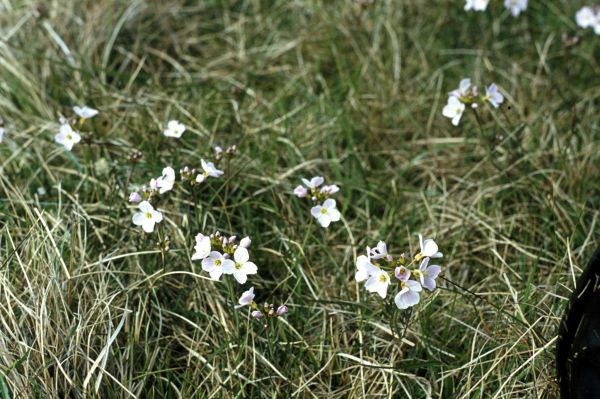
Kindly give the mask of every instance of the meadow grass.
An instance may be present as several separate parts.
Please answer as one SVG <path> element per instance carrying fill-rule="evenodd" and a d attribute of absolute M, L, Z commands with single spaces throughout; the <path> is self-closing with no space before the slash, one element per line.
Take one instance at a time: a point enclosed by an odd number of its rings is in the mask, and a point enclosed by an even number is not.
<path fill-rule="evenodd" d="M 459 0 L 337 1 L 23 1 L 0 0 L 0 115 L 7 128 L 0 155 L 0 397 L 279 398 L 556 398 L 553 354 L 559 320 L 576 277 L 598 243 L 599 172 L 600 38 L 576 28 L 573 15 L 583 3 L 566 0 L 534 1 L 520 18 L 512 18 L 497 0 L 483 13 L 465 13 Z M 444 254 L 441 288 L 400 317 L 354 281 L 356 255 L 383 238 L 394 252 L 418 249 L 417 231 L 435 238 Z M 127 202 L 131 183 L 141 184 L 158 175 L 164 166 L 195 166 L 217 146 L 235 143 L 239 149 L 225 176 L 195 192 L 175 190 L 165 203 L 162 233 L 170 236 L 170 251 L 163 254 L 155 247 L 158 235 L 145 235 L 131 223 L 132 207 Z M 233 280 L 213 282 L 190 257 L 196 233 L 218 231 L 252 238 L 252 254 L 260 273 L 250 279 L 259 300 L 288 304 L 290 313 L 266 325 L 233 308 L 241 289 Z M 440 114 L 448 93 L 465 77 L 498 84 L 508 99 L 500 110 L 481 109 L 481 127 L 469 112 L 457 128 Z M 322 175 L 342 188 L 336 198 L 344 219 L 324 230 L 312 220 L 308 207 L 290 194 L 302 177 Z M 59 114 L 85 103 L 102 111 L 88 125 L 92 140 L 68 152 L 53 142 Z M 181 140 L 166 139 L 160 132 L 168 119 L 180 119 L 188 129 Z M 127 156 L 134 148 L 143 152 L 142 162 L 132 168 Z M 565 46 L 561 34 L 582 35 L 577 46 Z"/>

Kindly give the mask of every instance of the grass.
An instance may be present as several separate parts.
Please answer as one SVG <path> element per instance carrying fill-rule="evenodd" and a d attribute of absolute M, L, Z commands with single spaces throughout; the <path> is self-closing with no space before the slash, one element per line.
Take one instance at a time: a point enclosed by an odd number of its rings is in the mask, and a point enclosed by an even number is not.
<path fill-rule="evenodd" d="M 494 0 L 486 13 L 464 13 L 462 1 L 377 1 L 370 3 L 316 1 L 75 1 L 45 2 L 0 0 L 0 114 L 7 128 L 0 155 L 0 397 L 337 398 L 359 397 L 456 398 L 556 398 L 553 354 L 559 320 L 576 277 L 600 241 L 596 229 L 600 196 L 600 130 L 596 113 L 600 104 L 599 39 L 590 31 L 577 30 L 573 15 L 583 3 L 564 0 L 533 2 L 520 18 L 513 18 Z M 410 312 L 394 315 L 354 281 L 354 258 L 382 238 L 395 253 L 417 249 L 416 231 L 435 238 L 444 254 L 442 287 Z M 240 148 L 224 179 L 214 180 L 195 193 L 177 189 L 168 196 L 160 235 L 171 238 L 171 250 L 162 256 L 155 244 L 159 235 L 144 235 L 131 223 L 132 207 L 127 204 L 130 183 L 142 184 L 166 167 L 198 166 L 200 157 L 210 156 L 212 146 L 236 143 Z M 289 316 L 264 326 L 233 306 L 242 289 L 234 283 L 213 283 L 190 258 L 195 234 L 217 231 L 253 238 L 251 253 L 260 273 L 251 279 L 260 300 L 289 305 Z M 448 94 L 466 76 L 481 84 L 497 82 L 508 99 L 500 111 L 481 110 L 481 127 L 468 112 L 457 129 L 440 113 Z M 322 175 L 342 188 L 337 198 L 344 220 L 324 230 L 311 221 L 308 206 L 290 195 L 301 177 Z M 69 115 L 74 104 L 86 104 L 102 110 L 86 127 L 90 143 L 77 145 L 71 154 L 53 143 L 59 114 Z M 189 127 L 182 140 L 168 140 L 159 133 L 167 119 L 179 119 Z M 134 169 L 126 158 L 134 148 L 145 154 Z M 582 35 L 579 45 L 563 45 L 562 33 Z"/>

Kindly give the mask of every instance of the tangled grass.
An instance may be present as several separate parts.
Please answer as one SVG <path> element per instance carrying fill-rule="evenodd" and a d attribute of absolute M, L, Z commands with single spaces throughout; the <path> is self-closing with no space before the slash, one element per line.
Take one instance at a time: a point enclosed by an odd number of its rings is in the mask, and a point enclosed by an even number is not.
<path fill-rule="evenodd" d="M 0 115 L 7 127 L 0 154 L 0 397 L 204 398 L 247 397 L 555 398 L 557 394 L 553 353 L 559 319 L 576 277 L 600 239 L 595 232 L 600 196 L 600 134 L 597 112 L 600 100 L 599 41 L 592 33 L 577 30 L 573 16 L 579 5 L 566 0 L 533 3 L 519 18 L 512 18 L 496 0 L 486 13 L 464 13 L 462 1 L 416 1 L 334 2 L 310 0 L 282 1 L 20 1 L 0 0 Z M 354 282 L 354 260 L 365 246 L 383 238 L 397 249 L 418 247 L 417 231 L 435 237 L 445 255 L 442 287 L 406 315 L 400 335 L 390 324 L 390 313 Z M 129 185 L 154 177 L 166 165 L 196 164 L 214 146 L 234 143 L 240 148 L 227 176 L 197 193 L 182 190 L 169 197 L 164 213 L 172 248 L 165 254 L 155 248 L 156 236 L 146 235 L 130 223 Z M 252 238 L 254 259 L 261 271 L 253 283 L 267 300 L 279 299 L 290 307 L 290 315 L 266 326 L 233 309 L 238 292 L 233 284 L 212 282 L 190 258 L 195 233 L 218 230 Z M 481 127 L 470 117 L 455 128 L 440 115 L 447 93 L 465 76 L 497 83 L 507 98 L 501 112 L 485 113 Z M 291 191 L 300 178 L 321 174 L 342 187 L 337 200 L 344 219 L 326 230 L 317 226 Z M 76 104 L 87 104 L 102 110 L 91 122 L 94 140 L 69 152 L 53 143 L 58 117 Z M 189 128 L 180 141 L 167 140 L 160 132 L 168 118 L 178 118 Z M 143 151 L 143 159 L 134 169 L 126 158 L 132 149 Z M 582 35 L 578 45 L 570 45 L 560 35 Z"/>

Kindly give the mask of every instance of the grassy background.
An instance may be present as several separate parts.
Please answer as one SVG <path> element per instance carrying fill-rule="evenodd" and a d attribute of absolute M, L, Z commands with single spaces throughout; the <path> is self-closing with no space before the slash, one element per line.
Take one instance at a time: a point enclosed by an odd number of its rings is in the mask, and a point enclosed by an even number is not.
<path fill-rule="evenodd" d="M 497 0 L 483 13 L 464 13 L 462 1 L 293 1 L 0 1 L 0 114 L 7 129 L 0 156 L 0 397 L 216 397 L 345 398 L 349 397 L 556 398 L 553 353 L 559 319 L 576 277 L 598 243 L 599 159 L 600 38 L 575 28 L 574 14 L 583 1 L 532 1 L 526 13 L 513 19 Z M 413 310 L 403 338 L 391 332 L 389 312 L 354 282 L 354 258 L 382 238 L 396 254 L 417 248 L 416 231 L 435 238 L 444 254 L 442 276 L 465 289 L 447 283 Z M 231 307 L 243 289 L 235 284 L 212 282 L 190 258 L 195 233 L 216 231 L 253 237 L 251 252 L 260 274 L 250 279 L 261 301 L 286 302 L 290 316 L 266 327 Z M 154 245 L 159 235 L 143 236 L 131 222 L 132 208 L 127 203 L 130 183 L 143 184 L 165 167 L 198 166 L 200 157 L 211 156 L 211 146 L 238 143 L 240 155 L 229 165 L 227 179 L 214 180 L 194 194 L 180 188 L 167 196 L 161 234 L 171 238 L 171 250 L 163 258 Z M 457 129 L 440 114 L 448 93 L 466 76 L 481 84 L 498 83 L 508 100 L 499 111 L 482 111 L 482 130 L 468 112 Z M 307 206 L 290 195 L 299 178 L 320 175 L 342 187 L 337 197 L 344 219 L 326 231 L 313 223 Z M 74 104 L 88 104 L 102 111 L 84 130 L 94 143 L 77 145 L 71 154 L 53 143 L 59 113 L 69 115 Z M 162 137 L 162 125 L 174 117 L 189 126 L 181 141 Z M 133 148 L 144 152 L 143 161 L 133 170 L 126 157 Z M 564 47 L 561 34 L 581 34 L 578 46 Z"/>

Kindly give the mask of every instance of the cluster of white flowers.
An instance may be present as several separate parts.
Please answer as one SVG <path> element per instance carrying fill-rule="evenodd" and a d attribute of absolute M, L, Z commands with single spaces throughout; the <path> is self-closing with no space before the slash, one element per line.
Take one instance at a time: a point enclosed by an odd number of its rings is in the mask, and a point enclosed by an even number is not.
<path fill-rule="evenodd" d="M 593 29 L 596 35 L 600 35 L 600 6 L 592 7 L 588 6 L 583 7 L 577 12 L 575 17 L 577 25 L 584 29 L 591 28 Z"/>
<path fill-rule="evenodd" d="M 246 237 L 238 241 L 236 236 L 225 237 L 219 232 L 207 236 L 200 233 L 195 237 L 195 241 L 194 252 L 191 258 L 193 260 L 201 260 L 202 270 L 208 273 L 212 280 L 220 281 L 222 275 L 232 275 L 239 284 L 246 283 L 249 275 L 257 274 L 258 269 L 255 263 L 251 262 L 248 249 L 251 244 L 251 239 Z M 254 287 L 244 292 L 239 299 L 237 309 L 246 306 L 250 306 L 253 310 L 250 314 L 257 319 L 261 319 L 264 317 L 273 317 L 282 316 L 288 312 L 288 308 L 284 305 L 279 306 L 276 311 L 272 304 L 265 303 L 262 309 L 254 302 Z"/>
<path fill-rule="evenodd" d="M 149 184 L 142 186 L 140 190 L 132 192 L 128 199 L 130 203 L 138 204 L 139 212 L 133 215 L 132 220 L 134 224 L 142 227 L 144 231 L 149 233 L 153 232 L 155 224 L 162 221 L 162 215 L 160 211 L 154 209 L 152 203 L 156 200 L 157 196 L 164 194 L 172 190 L 176 181 L 176 176 L 175 171 L 172 167 L 168 166 L 162 170 L 161 176 L 151 179 Z M 223 175 L 223 171 L 218 169 L 213 162 L 207 161 L 201 158 L 201 172 L 195 169 L 191 169 L 187 166 L 180 170 L 180 177 L 183 182 L 187 182 L 194 185 L 199 185 L 209 177 L 217 178 Z M 137 162 L 142 155 L 136 150 L 130 157 L 131 162 Z M 234 151 L 229 151 L 228 154 L 233 156 Z M 218 161 L 222 158 L 217 157 Z"/>
<path fill-rule="evenodd" d="M 203 183 L 208 177 L 217 178 L 221 176 L 225 173 L 218 168 L 218 163 L 222 161 L 224 155 L 231 158 L 235 155 L 237 147 L 236 145 L 232 145 L 224 151 L 221 147 L 214 147 L 215 154 L 214 158 L 217 165 L 213 162 L 201 159 L 201 169 L 191 168 L 186 166 L 180 170 L 181 181 L 184 182 L 192 186 L 199 185 Z"/>
<path fill-rule="evenodd" d="M 232 275 L 240 284 L 244 284 L 247 280 L 247 276 L 253 274 L 257 274 L 257 267 L 253 262 L 249 261 L 249 253 L 247 248 L 251 245 L 251 241 L 249 237 L 243 238 L 238 245 L 236 236 L 232 236 L 228 238 L 217 232 L 208 236 L 199 233 L 196 237 L 195 251 L 191 258 L 193 260 L 202 260 L 202 269 L 210 274 L 212 280 L 219 280 L 223 274 L 228 275 Z"/>
<path fill-rule="evenodd" d="M 406 309 L 419 303 L 422 287 L 432 291 L 436 289 L 436 280 L 441 270 L 439 265 L 429 265 L 430 258 L 442 258 L 442 253 L 438 251 L 438 246 L 432 238 L 424 240 L 419 233 L 420 250 L 411 260 L 403 254 L 395 258 L 388 252 L 386 242 L 380 241 L 375 248 L 367 248 L 367 255 L 360 255 L 356 260 L 357 269 L 355 277 L 358 282 L 366 281 L 365 286 L 368 292 L 376 293 L 384 300 L 387 296 L 388 289 L 392 281 L 392 272 L 399 289 L 394 298 L 394 302 L 399 309 Z"/>
<path fill-rule="evenodd" d="M 451 120 L 454 126 L 458 126 L 467 105 L 474 109 L 478 108 L 478 100 L 487 103 L 497 109 L 504 101 L 504 97 L 500 92 L 497 86 L 493 83 L 485 88 L 486 92 L 484 96 L 479 96 L 477 86 L 471 84 L 471 79 L 462 79 L 459 85 L 459 88 L 449 93 L 449 97 L 446 105 L 443 109 L 442 114 Z"/>
<path fill-rule="evenodd" d="M 242 293 L 242 294 L 238 301 L 239 305 L 235 306 L 238 308 L 245 306 L 250 306 L 252 310 L 251 314 L 253 318 L 260 319 L 267 317 L 280 317 L 285 315 L 288 311 L 288 307 L 282 303 L 276 310 L 273 304 L 265 302 L 262 309 L 258 306 L 254 300 L 255 296 L 254 291 L 254 287 L 251 287 L 250 289 Z"/>
<path fill-rule="evenodd" d="M 154 208 L 152 204 L 158 194 L 160 195 L 172 190 L 175 183 L 175 172 L 173 168 L 169 166 L 162 169 L 162 175 L 156 178 L 151 179 L 150 184 L 142 186 L 141 193 L 136 191 L 129 194 L 129 202 L 138 204 L 139 211 L 133 215 L 132 220 L 135 225 L 140 226 L 145 232 L 150 233 L 154 231 L 155 224 L 161 222 L 163 218 L 162 213 Z"/>
<path fill-rule="evenodd" d="M 78 123 L 78 128 L 81 128 L 86 120 L 92 118 L 98 114 L 98 110 L 85 106 L 80 107 L 74 105 L 73 110 L 78 117 L 79 117 L 77 121 L 71 122 L 61 116 L 60 121 L 60 126 L 59 131 L 55 136 L 55 142 L 65 147 L 68 151 L 72 150 L 73 146 L 81 141 L 81 135 L 76 130 L 72 128 L 71 124 Z"/>
<path fill-rule="evenodd" d="M 505 0 L 504 3 L 505 8 L 508 9 L 512 16 L 517 17 L 522 11 L 526 10 L 528 4 L 528 0 Z M 490 0 L 466 0 L 464 8 L 467 11 L 473 10 L 474 11 L 485 11 L 487 8 Z"/>
<path fill-rule="evenodd" d="M 310 180 L 302 178 L 304 186 L 300 185 L 295 188 L 293 192 L 298 198 L 309 198 L 316 205 L 311 208 L 311 213 L 322 227 L 327 228 L 333 222 L 340 221 L 341 215 L 336 206 L 336 201 L 329 197 L 339 191 L 339 187 L 335 184 L 331 185 L 323 185 L 325 179 L 319 175 Z"/>

